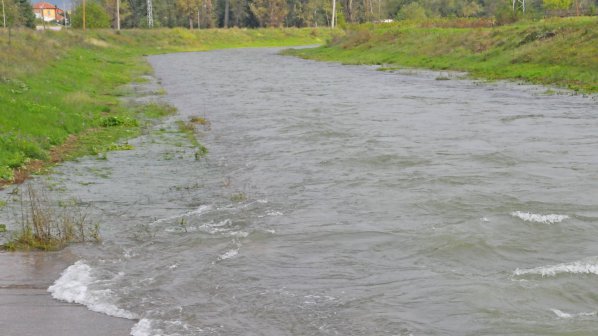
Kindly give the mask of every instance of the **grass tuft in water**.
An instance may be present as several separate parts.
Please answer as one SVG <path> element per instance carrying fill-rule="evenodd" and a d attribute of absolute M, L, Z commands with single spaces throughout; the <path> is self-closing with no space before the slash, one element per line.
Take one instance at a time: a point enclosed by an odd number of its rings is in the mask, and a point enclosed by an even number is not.
<path fill-rule="evenodd" d="M 247 200 L 247 196 L 245 193 L 241 192 L 237 193 L 235 193 L 230 196 L 230 200 L 233 202 L 239 203 Z"/>
<path fill-rule="evenodd" d="M 70 243 L 91 242 L 100 242 L 99 224 L 91 224 L 85 212 L 80 208 L 80 203 L 74 200 L 53 202 L 49 199 L 47 189 L 37 189 L 29 184 L 21 196 L 20 207 L 21 211 L 19 220 L 20 228 L 2 248 L 9 251 L 30 250 L 43 250 L 48 251 L 61 249 Z"/>
<path fill-rule="evenodd" d="M 197 149 L 194 154 L 196 161 L 208 154 L 208 149 L 200 143 L 197 139 L 197 131 L 196 127 L 194 123 L 190 121 L 186 122 L 179 120 L 177 123 L 180 132 L 186 135 L 186 136 L 193 146 Z"/>

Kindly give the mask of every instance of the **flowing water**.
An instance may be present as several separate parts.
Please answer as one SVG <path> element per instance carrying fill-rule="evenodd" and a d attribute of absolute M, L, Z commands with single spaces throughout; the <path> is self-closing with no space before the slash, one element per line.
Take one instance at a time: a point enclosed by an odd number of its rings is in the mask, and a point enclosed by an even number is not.
<path fill-rule="evenodd" d="M 469 80 L 436 80 L 438 73 L 418 71 L 380 72 L 371 67 L 321 63 L 277 55 L 274 49 L 249 49 L 153 56 L 149 59 L 167 95 L 165 99 L 178 108 L 180 113 L 133 142 L 135 150 L 109 153 L 107 160 L 88 159 L 63 165 L 53 182 L 90 205 L 95 219 L 102 223 L 102 245 L 73 247 L 81 260 L 69 267 L 49 290 L 55 297 L 83 304 L 93 310 L 138 321 L 132 335 L 590 335 L 598 330 L 598 165 L 598 103 L 591 97 L 546 94 L 543 88 L 502 83 L 481 83 Z M 187 120 L 192 116 L 205 117 L 211 125 L 199 126 L 198 140 L 210 150 L 207 157 L 197 160 L 194 149 L 176 129 L 175 119 Z"/>

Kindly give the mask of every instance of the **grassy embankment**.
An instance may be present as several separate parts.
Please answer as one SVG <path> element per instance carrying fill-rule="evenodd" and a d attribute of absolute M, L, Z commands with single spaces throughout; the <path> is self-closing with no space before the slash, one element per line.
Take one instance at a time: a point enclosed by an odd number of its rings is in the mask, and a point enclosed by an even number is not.
<path fill-rule="evenodd" d="M 140 130 L 140 119 L 159 117 L 173 112 L 170 107 L 155 105 L 130 107 L 123 104 L 119 98 L 128 93 L 122 87 L 129 82 L 142 80 L 142 75 L 152 72 L 142 55 L 184 51 L 199 51 L 236 47 L 287 46 L 320 43 L 330 34 L 328 30 L 291 29 L 241 30 L 237 29 L 190 31 L 182 29 L 162 29 L 158 30 L 129 30 L 118 33 L 108 30 L 87 31 L 36 32 L 27 30 L 15 32 L 10 46 L 7 32 L 0 30 L 0 126 L 0 185 L 22 180 L 30 173 L 50 164 L 86 154 L 96 154 L 112 149 L 127 148 L 117 144 L 117 140 L 137 135 Z"/>
<path fill-rule="evenodd" d="M 523 22 L 502 26 L 483 26 L 492 21 L 472 20 L 440 20 L 416 23 L 408 22 L 380 25 L 363 25 L 351 27 L 342 35 L 336 36 L 325 46 L 313 49 L 291 50 L 289 54 L 311 59 L 342 62 L 348 64 L 378 64 L 388 68 L 408 67 L 468 71 L 473 77 L 491 79 L 512 79 L 528 81 L 532 83 L 554 85 L 586 93 L 598 92 L 598 16 L 576 18 L 543 20 L 535 22 Z"/>

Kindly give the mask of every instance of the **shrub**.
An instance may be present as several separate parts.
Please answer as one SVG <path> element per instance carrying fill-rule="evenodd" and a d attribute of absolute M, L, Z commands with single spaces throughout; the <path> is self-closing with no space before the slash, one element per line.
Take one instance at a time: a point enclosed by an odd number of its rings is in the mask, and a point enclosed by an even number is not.
<path fill-rule="evenodd" d="M 427 17 L 425 9 L 417 2 L 413 2 L 405 6 L 403 6 L 397 14 L 397 20 L 414 20 L 416 21 L 425 20 Z"/>
<path fill-rule="evenodd" d="M 103 7 L 96 3 L 88 2 L 86 5 L 86 28 L 110 28 L 110 17 L 106 12 Z M 80 6 L 76 7 L 71 17 L 72 21 L 72 26 L 75 28 L 83 28 L 83 9 L 81 4 Z"/>

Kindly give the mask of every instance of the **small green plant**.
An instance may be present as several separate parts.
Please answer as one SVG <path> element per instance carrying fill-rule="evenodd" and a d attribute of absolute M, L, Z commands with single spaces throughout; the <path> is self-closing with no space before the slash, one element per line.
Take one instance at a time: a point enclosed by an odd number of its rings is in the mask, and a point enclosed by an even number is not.
<path fill-rule="evenodd" d="M 207 155 L 208 153 L 208 149 L 204 146 L 200 144 L 198 144 L 198 151 L 197 149 L 194 155 L 196 160 L 198 160 Z"/>
<path fill-rule="evenodd" d="M 237 203 L 242 202 L 248 199 L 245 193 L 241 192 L 238 193 L 233 194 L 230 196 L 230 200 Z"/>
<path fill-rule="evenodd" d="M 174 106 L 169 104 L 163 103 L 150 103 L 148 104 L 140 105 L 138 109 L 148 118 L 160 118 L 171 115 L 175 114 L 177 110 Z"/>
<path fill-rule="evenodd" d="M 190 118 L 190 122 L 198 124 L 203 125 L 209 124 L 209 122 L 206 118 L 197 116 L 194 116 Z"/>
<path fill-rule="evenodd" d="M 0 233 L 6 232 L 6 225 L 4 224 L 0 224 Z"/>
<path fill-rule="evenodd" d="M 21 211 L 19 220 L 20 228 L 3 248 L 10 251 L 23 250 L 58 250 L 71 243 L 93 241 L 97 242 L 100 240 L 99 225 L 90 223 L 86 215 L 81 209 L 78 202 L 72 200 L 67 202 L 53 202 L 49 199 L 45 190 L 36 188 L 28 185 L 21 199 Z"/>
<path fill-rule="evenodd" d="M 179 225 L 186 234 L 188 232 L 187 225 L 185 218 L 181 218 L 179 222 Z"/>
<path fill-rule="evenodd" d="M 119 144 L 113 143 L 109 145 L 104 149 L 107 151 L 117 151 L 130 150 L 134 149 L 134 146 L 129 144 L 128 142 L 124 142 L 126 143 Z"/>
<path fill-rule="evenodd" d="M 211 130 L 211 122 L 207 119 L 204 117 L 194 116 L 190 118 L 190 122 L 196 124 L 202 125 L 206 131 Z"/>
<path fill-rule="evenodd" d="M 177 123 L 180 132 L 184 133 L 187 137 L 193 146 L 197 148 L 196 152 L 194 154 L 196 161 L 208 154 L 208 149 L 204 146 L 197 140 L 196 129 L 195 125 L 192 121 L 186 122 L 179 120 Z"/>
<path fill-rule="evenodd" d="M 138 126 L 138 121 L 134 119 L 128 117 L 110 116 L 108 117 L 104 117 L 100 119 L 100 126 L 105 127 L 110 127 L 123 126 L 134 127 Z"/>

